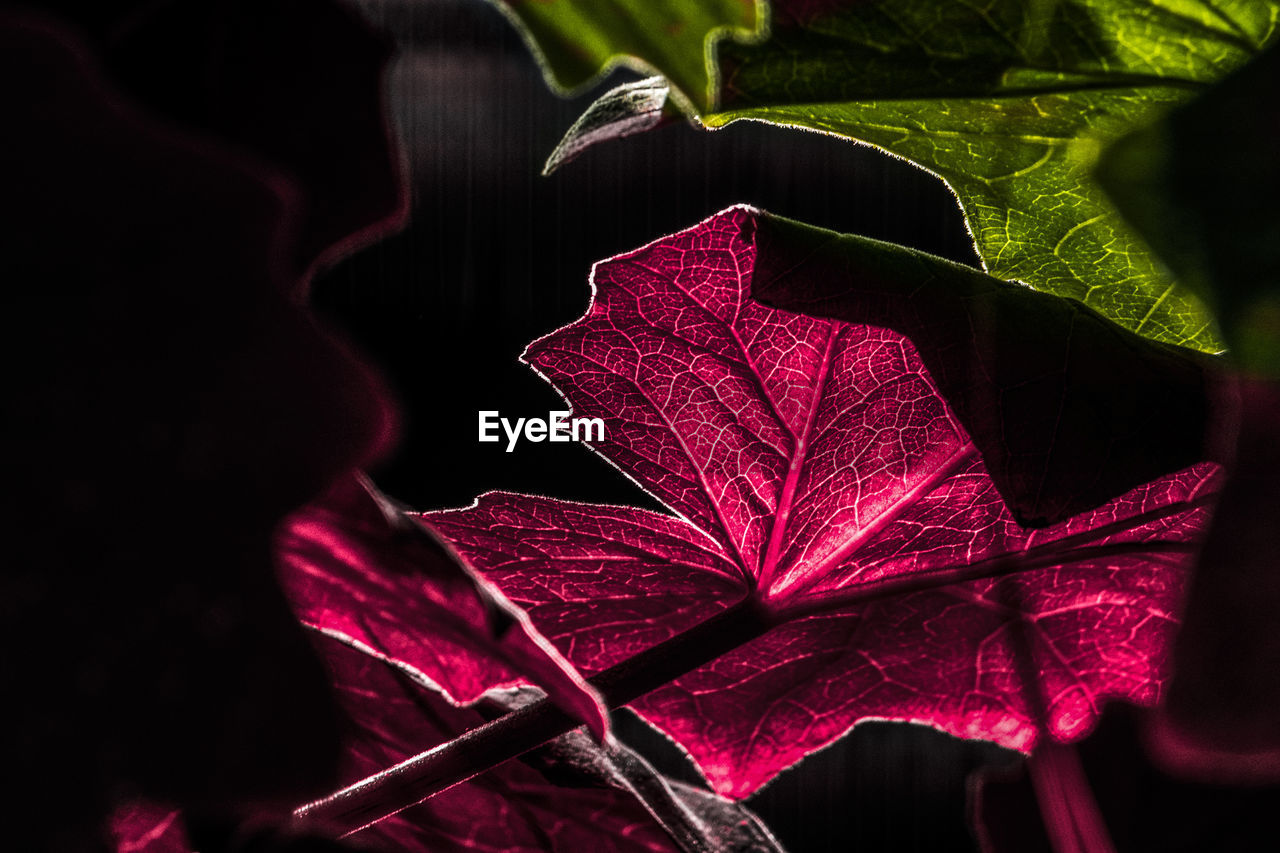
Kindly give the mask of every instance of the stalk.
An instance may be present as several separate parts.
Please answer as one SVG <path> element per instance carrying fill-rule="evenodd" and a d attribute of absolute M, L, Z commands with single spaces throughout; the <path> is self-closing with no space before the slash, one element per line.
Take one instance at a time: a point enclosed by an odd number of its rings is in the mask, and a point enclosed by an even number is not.
<path fill-rule="evenodd" d="M 1115 849 L 1074 746 L 1054 742 L 1047 737 L 1036 747 L 1027 764 L 1034 791 L 1040 804 L 1043 821 L 1056 853 L 1115 853 Z"/>
<path fill-rule="evenodd" d="M 295 810 L 293 819 L 340 836 L 350 835 L 506 761 L 519 756 L 579 726 L 580 722 L 545 699 L 474 728 L 454 739 Z M 695 626 L 612 667 L 589 680 L 611 709 L 625 705 L 767 632 L 775 622 L 751 596 Z"/>

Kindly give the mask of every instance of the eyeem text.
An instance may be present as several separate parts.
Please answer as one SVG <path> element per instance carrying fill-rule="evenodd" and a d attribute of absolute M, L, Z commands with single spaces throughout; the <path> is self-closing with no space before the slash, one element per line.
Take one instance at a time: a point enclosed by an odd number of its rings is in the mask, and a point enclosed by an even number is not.
<path fill-rule="evenodd" d="M 604 421 L 600 418 L 570 418 L 570 411 L 550 411 L 547 419 L 535 418 L 518 418 L 513 422 L 495 410 L 479 410 L 478 441 L 483 442 L 498 442 L 502 440 L 500 433 L 505 433 L 507 441 L 506 452 L 512 452 L 521 437 L 534 443 L 543 441 L 560 442 L 580 441 L 597 442 L 604 440 Z"/>

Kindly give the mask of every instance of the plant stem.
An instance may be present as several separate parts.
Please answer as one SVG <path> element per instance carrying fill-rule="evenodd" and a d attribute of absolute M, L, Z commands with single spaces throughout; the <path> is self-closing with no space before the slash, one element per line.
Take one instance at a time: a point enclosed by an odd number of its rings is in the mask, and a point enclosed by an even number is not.
<path fill-rule="evenodd" d="M 520 755 L 579 726 L 580 722 L 545 699 L 470 730 L 454 739 L 309 804 L 295 810 L 294 819 L 346 836 L 395 814 L 495 766 Z M 775 622 L 751 596 L 685 631 L 634 656 L 589 679 L 611 709 L 624 705 L 764 634 Z"/>
<path fill-rule="evenodd" d="M 1115 849 L 1082 766 L 1075 746 L 1057 743 L 1047 737 L 1035 749 L 1028 761 L 1028 768 L 1046 830 L 1056 853 L 1115 853 Z"/>

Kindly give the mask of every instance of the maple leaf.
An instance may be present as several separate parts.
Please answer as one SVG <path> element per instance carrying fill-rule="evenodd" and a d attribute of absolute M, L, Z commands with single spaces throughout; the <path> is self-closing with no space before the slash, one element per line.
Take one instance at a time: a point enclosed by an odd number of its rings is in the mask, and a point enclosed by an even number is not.
<path fill-rule="evenodd" d="M 1190 4 L 1153 4 L 1144 0 L 1071 0 L 1031 4 L 1015 0 L 984 3 L 924 0 L 773 0 L 768 38 L 749 43 L 721 42 L 711 52 L 720 84 L 709 109 L 689 110 L 692 120 L 712 129 L 745 119 L 815 130 L 870 144 L 919 164 L 947 182 L 963 208 L 979 254 L 990 273 L 1085 302 L 1119 324 L 1152 338 L 1211 351 L 1221 349 L 1217 331 L 1200 301 L 1155 260 L 1089 172 L 1103 144 L 1149 122 L 1252 58 L 1277 38 L 1275 1 L 1215 0 Z M 616 108 L 606 114 L 618 133 L 597 122 L 582 122 L 570 134 L 589 133 L 591 142 L 636 131 L 636 117 Z M 662 105 L 651 84 L 648 98 L 629 102 L 641 115 L 656 116 Z M 616 106 L 622 102 L 611 92 L 601 99 Z M 571 137 L 561 148 L 581 150 Z"/>
<path fill-rule="evenodd" d="M 734 207 L 690 229 L 595 266 L 593 304 L 582 319 L 531 344 L 524 358 L 567 397 L 576 415 L 605 419 L 605 438 L 594 448 L 673 510 L 675 515 L 503 493 L 486 493 L 473 507 L 422 516 L 507 593 L 582 671 L 596 674 L 714 617 L 742 614 L 751 627 L 688 671 L 634 703 L 636 711 L 687 749 L 721 794 L 745 797 L 782 769 L 869 717 L 910 721 L 1028 751 L 1042 734 L 1068 741 L 1087 733 L 1107 696 L 1150 705 L 1159 695 L 1184 565 L 1209 509 L 1217 470 L 1203 462 L 1139 486 L 1090 511 L 1038 530 L 1019 525 L 1002 500 L 977 448 L 944 400 L 910 341 L 892 329 L 788 314 L 750 301 L 753 273 L 803 262 L 804 256 L 763 257 L 755 236 L 765 214 Z M 929 258 L 924 274 L 973 277 L 977 272 Z M 917 257 L 908 250 L 870 243 L 875 251 Z"/>
<path fill-rule="evenodd" d="M 491 583 L 467 568 L 449 548 L 368 484 L 347 477 L 321 498 L 288 517 L 276 539 L 280 581 L 299 619 L 317 629 L 348 640 L 417 673 L 419 677 L 441 688 L 457 703 L 471 703 L 491 688 L 534 682 L 544 687 L 556 702 L 603 737 L 608 728 L 607 714 L 596 694 L 561 655 Z"/>

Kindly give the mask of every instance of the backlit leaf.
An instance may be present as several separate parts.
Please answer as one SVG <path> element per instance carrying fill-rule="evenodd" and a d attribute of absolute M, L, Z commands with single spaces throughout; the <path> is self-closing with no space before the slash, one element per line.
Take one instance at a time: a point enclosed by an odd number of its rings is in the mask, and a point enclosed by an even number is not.
<path fill-rule="evenodd" d="M 484 494 L 473 507 L 423 516 L 519 604 L 581 670 L 597 673 L 743 600 L 754 601 L 772 627 L 762 636 L 642 698 L 634 708 L 686 747 L 721 794 L 744 797 L 781 770 L 869 717 L 905 720 L 1027 751 L 1043 733 L 1067 741 L 1087 733 L 1107 696 L 1150 704 L 1158 697 L 1185 564 L 1216 488 L 1213 465 L 1199 464 L 1140 485 L 1088 512 L 1038 530 L 1022 527 L 1007 509 L 976 447 L 932 380 L 914 345 L 896 330 L 785 313 L 749 301 L 753 275 L 763 266 L 776 271 L 805 257 L 760 257 L 781 247 L 757 243 L 759 212 L 735 207 L 679 234 L 596 265 L 593 303 L 584 318 L 531 344 L 524 358 L 564 394 L 578 415 L 605 419 L 605 436 L 595 449 L 668 506 L 675 515 L 501 493 Z"/>
<path fill-rule="evenodd" d="M 1155 478 L 1205 458 L 1205 437 L 1213 361 L 1189 350 L 1149 342 L 1116 326 L 1082 304 L 1006 284 L 971 269 L 857 237 L 843 236 L 776 217 L 759 219 L 755 239 L 759 250 L 753 277 L 753 298 L 765 304 L 805 314 L 887 327 L 910 339 L 940 391 L 980 451 L 997 487 L 1020 524 L 1041 527 L 1093 508 Z"/>

